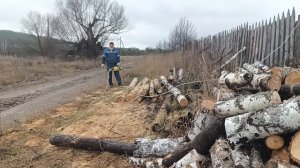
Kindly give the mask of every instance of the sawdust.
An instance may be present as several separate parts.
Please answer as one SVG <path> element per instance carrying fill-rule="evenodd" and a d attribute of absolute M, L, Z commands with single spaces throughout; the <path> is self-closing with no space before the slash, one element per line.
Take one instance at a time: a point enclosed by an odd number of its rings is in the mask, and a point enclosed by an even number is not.
<path fill-rule="evenodd" d="M 147 114 L 147 110 L 145 105 L 133 103 L 124 103 L 118 104 L 113 101 L 116 96 L 122 92 L 122 88 L 115 88 L 102 95 L 102 90 L 89 94 L 83 95 L 74 99 L 74 101 L 68 103 L 54 110 L 46 116 L 39 117 L 19 126 L 2 133 L 0 137 L 0 167 L 52 167 L 74 167 L 78 168 L 97 167 L 101 168 L 128 167 L 132 167 L 127 161 L 127 157 L 107 153 L 93 152 L 69 148 L 56 147 L 49 144 L 48 139 L 52 134 L 68 134 L 80 136 L 85 136 L 97 138 L 102 138 L 133 142 L 135 138 L 149 136 L 148 125 L 144 118 Z"/>

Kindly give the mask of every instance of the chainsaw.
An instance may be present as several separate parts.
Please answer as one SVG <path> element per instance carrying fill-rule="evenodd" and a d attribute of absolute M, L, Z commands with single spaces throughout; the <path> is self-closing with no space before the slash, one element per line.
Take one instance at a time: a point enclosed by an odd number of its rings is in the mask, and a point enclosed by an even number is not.
<path fill-rule="evenodd" d="M 115 66 L 109 69 L 109 71 L 116 72 L 114 71 L 119 71 L 125 69 L 130 69 L 134 67 L 126 66 L 122 67 L 124 66 L 117 66 L 119 65 Z"/>

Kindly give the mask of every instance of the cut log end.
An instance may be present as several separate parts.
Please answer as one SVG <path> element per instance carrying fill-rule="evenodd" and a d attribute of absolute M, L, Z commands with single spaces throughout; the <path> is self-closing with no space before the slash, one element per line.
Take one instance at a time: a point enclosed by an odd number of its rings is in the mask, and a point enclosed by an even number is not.
<path fill-rule="evenodd" d="M 281 79 L 280 77 L 276 75 L 272 75 L 268 81 L 268 86 L 269 90 L 274 91 L 279 91 L 281 86 Z"/>
<path fill-rule="evenodd" d="M 177 98 L 178 101 L 181 107 L 186 107 L 188 104 L 189 103 L 186 97 L 182 95 L 179 95 Z"/>
<path fill-rule="evenodd" d="M 292 141 L 290 143 L 289 150 L 291 159 L 299 164 L 300 164 L 300 149 L 299 151 L 300 147 L 300 131 L 297 133 L 296 133 L 292 139 Z"/>
<path fill-rule="evenodd" d="M 281 136 L 277 135 L 272 135 L 268 137 L 267 137 L 265 141 L 266 146 L 270 149 L 274 150 L 282 148 L 284 145 L 284 140 Z"/>

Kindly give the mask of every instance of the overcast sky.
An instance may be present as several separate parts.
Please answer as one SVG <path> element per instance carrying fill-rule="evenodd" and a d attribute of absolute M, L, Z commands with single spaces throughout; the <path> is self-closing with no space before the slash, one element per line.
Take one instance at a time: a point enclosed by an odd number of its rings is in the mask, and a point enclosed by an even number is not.
<path fill-rule="evenodd" d="M 137 47 L 141 48 L 150 47 L 155 47 L 158 41 L 168 37 L 170 31 L 179 20 L 182 17 L 187 17 L 195 26 L 199 37 L 217 33 L 223 30 L 228 29 L 246 22 L 252 23 L 266 19 L 283 12 L 295 7 L 297 16 L 300 12 L 300 0 L 115 0 L 124 6 L 126 11 L 125 13 L 129 21 L 132 28 L 128 32 L 121 35 L 125 47 Z M 38 11 L 42 13 L 55 13 L 55 0 L 0 0 L 0 29 L 19 31 L 23 31 L 19 21 L 31 10 L 34 11 Z M 113 37 L 114 41 L 119 37 Z"/>

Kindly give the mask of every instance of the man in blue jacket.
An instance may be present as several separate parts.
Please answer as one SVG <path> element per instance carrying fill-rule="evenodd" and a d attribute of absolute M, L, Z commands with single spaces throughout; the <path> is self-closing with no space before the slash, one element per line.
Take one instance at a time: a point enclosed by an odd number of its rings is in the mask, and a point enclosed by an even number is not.
<path fill-rule="evenodd" d="M 101 65 L 103 68 L 106 63 L 107 71 L 109 71 L 109 77 L 108 82 L 111 87 L 113 86 L 112 79 L 112 71 L 110 71 L 108 70 L 116 66 L 120 66 L 120 53 L 118 49 L 114 48 L 114 43 L 112 42 L 109 43 L 109 48 L 105 48 L 103 54 L 102 61 L 102 65 Z M 122 81 L 121 79 L 120 72 L 118 71 L 114 71 L 114 74 L 119 86 L 122 85 Z"/>

